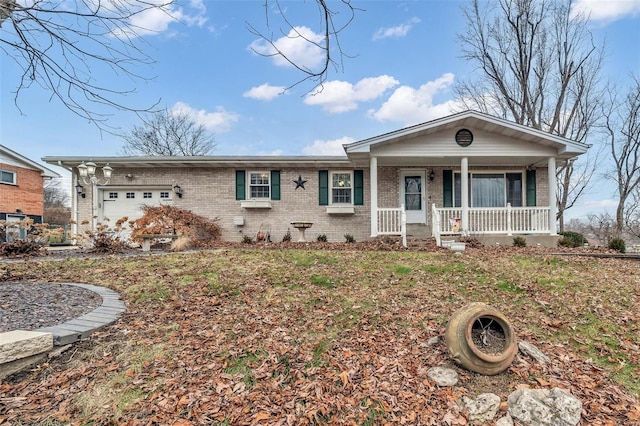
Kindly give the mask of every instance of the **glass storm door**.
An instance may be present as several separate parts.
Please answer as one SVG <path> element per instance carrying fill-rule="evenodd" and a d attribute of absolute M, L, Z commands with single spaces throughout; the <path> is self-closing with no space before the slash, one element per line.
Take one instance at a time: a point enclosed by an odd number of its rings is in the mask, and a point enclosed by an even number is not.
<path fill-rule="evenodd" d="M 425 171 L 403 171 L 401 174 L 401 198 L 400 202 L 405 205 L 407 219 L 407 223 L 426 223 L 425 189 L 424 185 L 425 177 Z"/>

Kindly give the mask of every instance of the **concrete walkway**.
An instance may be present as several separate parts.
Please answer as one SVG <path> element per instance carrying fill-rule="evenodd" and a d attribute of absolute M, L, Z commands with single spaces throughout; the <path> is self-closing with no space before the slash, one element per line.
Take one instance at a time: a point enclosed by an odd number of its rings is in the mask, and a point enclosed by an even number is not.
<path fill-rule="evenodd" d="M 116 321 L 126 308 L 116 292 L 104 287 L 87 284 L 71 283 L 60 283 L 62 284 L 80 287 L 94 292 L 101 296 L 103 300 L 102 305 L 90 312 L 79 317 L 61 324 L 41 328 L 34 331 L 53 333 L 54 346 L 62 346 L 79 341 L 86 338 L 96 330 Z"/>

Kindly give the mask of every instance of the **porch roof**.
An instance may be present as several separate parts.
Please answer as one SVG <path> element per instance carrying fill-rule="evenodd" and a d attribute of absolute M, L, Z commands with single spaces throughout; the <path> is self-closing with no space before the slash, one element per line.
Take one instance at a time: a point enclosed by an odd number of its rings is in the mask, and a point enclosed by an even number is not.
<path fill-rule="evenodd" d="M 434 164 L 440 164 L 445 165 L 456 164 L 459 158 L 465 155 L 453 141 L 453 136 L 458 129 L 468 129 L 474 132 L 482 132 L 494 134 L 520 142 L 540 146 L 539 154 L 511 152 L 502 156 L 492 153 L 484 157 L 479 155 L 475 164 L 488 164 L 498 162 L 507 158 L 518 164 L 532 165 L 548 157 L 551 151 L 560 162 L 573 158 L 586 152 L 590 146 L 509 121 L 478 112 L 469 110 L 384 134 L 367 139 L 344 145 L 345 151 L 350 159 L 356 162 L 366 162 L 373 151 L 384 152 L 379 158 L 381 165 L 390 162 L 397 164 L 410 164 L 417 161 L 424 162 L 424 157 L 432 159 Z M 431 156 L 427 149 L 421 158 L 411 158 L 411 156 L 395 157 L 392 153 L 391 145 L 407 142 L 418 138 L 448 132 L 452 132 L 450 153 L 439 152 Z"/>

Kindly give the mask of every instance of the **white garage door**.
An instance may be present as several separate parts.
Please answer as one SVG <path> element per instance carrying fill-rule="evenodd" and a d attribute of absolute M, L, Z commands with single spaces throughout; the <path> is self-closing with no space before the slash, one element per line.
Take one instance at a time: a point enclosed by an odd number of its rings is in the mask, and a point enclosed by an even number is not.
<path fill-rule="evenodd" d="M 152 189 L 147 188 L 137 189 L 104 189 L 102 192 L 102 214 L 100 218 L 101 222 L 105 218 L 110 219 L 110 223 L 113 224 L 122 217 L 128 217 L 128 220 L 134 220 L 140 218 L 143 214 L 141 207 L 145 205 L 157 205 L 172 204 L 172 193 L 170 189 L 160 189 L 156 188 Z"/>

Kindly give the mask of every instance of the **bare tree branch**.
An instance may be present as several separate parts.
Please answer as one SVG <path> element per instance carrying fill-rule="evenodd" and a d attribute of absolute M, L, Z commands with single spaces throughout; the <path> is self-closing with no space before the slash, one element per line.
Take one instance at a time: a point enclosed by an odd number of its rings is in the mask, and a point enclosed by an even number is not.
<path fill-rule="evenodd" d="M 279 56 L 291 66 L 307 76 L 287 88 L 287 90 L 306 81 L 312 81 L 314 85 L 311 91 L 321 86 L 327 80 L 331 65 L 335 70 L 343 69 L 343 59 L 347 57 L 342 48 L 339 35 L 354 20 L 356 11 L 361 10 L 355 7 L 350 0 L 340 0 L 341 8 L 347 13 L 345 18 L 338 6 L 331 8 L 326 0 L 315 0 L 318 10 L 319 23 L 318 28 L 323 36 L 321 41 L 314 40 L 302 33 L 299 26 L 294 25 L 288 18 L 286 9 L 282 7 L 280 0 L 265 0 L 264 4 L 267 32 L 259 31 L 252 23 L 247 23 L 248 31 L 264 40 L 270 47 L 270 53 L 264 53 L 253 49 L 254 53 L 267 57 Z M 281 37 L 286 37 L 300 39 L 309 45 L 319 49 L 322 53 L 323 59 L 319 66 L 313 68 L 294 59 L 291 54 L 278 46 L 277 41 Z M 272 9 L 277 10 L 276 14 L 284 24 L 284 28 L 278 29 L 279 37 L 272 30 Z M 338 14 L 343 18 L 338 26 L 337 19 Z M 338 56 L 337 61 L 334 56 Z M 333 54 L 337 51 L 337 55 Z"/>
<path fill-rule="evenodd" d="M 136 25 L 134 18 L 152 11 L 168 12 L 173 0 L 89 0 L 33 0 L 19 3 L 13 0 L 0 0 L 0 49 L 20 67 L 22 75 L 16 89 L 14 101 L 18 110 L 21 92 L 35 83 L 46 89 L 68 109 L 102 128 L 108 128 L 107 120 L 110 114 L 102 108 L 140 112 L 150 111 L 155 105 L 139 108 L 127 104 L 127 95 L 135 92 L 135 81 L 149 79 L 139 73 L 141 65 L 147 66 L 153 64 L 153 60 L 143 49 L 145 42 L 141 36 L 152 31 Z M 124 77 L 131 82 L 130 88 L 114 88 L 109 86 L 116 77 L 122 82 Z M 97 71 L 108 71 L 113 75 L 108 84 L 96 79 Z"/>
<path fill-rule="evenodd" d="M 168 156 L 198 156 L 211 154 L 215 147 L 214 138 L 202 124 L 197 124 L 191 116 L 185 112 L 166 110 L 154 113 L 141 125 L 133 127 L 130 132 L 121 136 L 126 140 L 121 152 L 125 155 Z"/>
<path fill-rule="evenodd" d="M 585 18 L 572 16 L 571 11 L 572 2 L 559 2 L 543 0 L 500 0 L 496 2 L 483 2 L 473 0 L 470 6 L 462 9 L 468 24 L 466 33 L 458 35 L 462 46 L 462 57 L 476 65 L 479 72 L 478 78 L 458 82 L 455 89 L 465 108 L 487 113 L 579 142 L 586 141 L 599 117 L 601 97 L 600 73 L 602 65 L 604 48 L 595 47 Z M 591 155 L 560 166 L 557 171 L 558 216 L 561 231 L 564 226 L 563 215 L 589 187 L 597 161 L 597 155 Z"/>
<path fill-rule="evenodd" d="M 640 77 L 635 76 L 633 80 L 633 85 L 625 95 L 620 99 L 613 90 L 609 91 L 610 95 L 609 102 L 603 112 L 604 120 L 604 129 L 607 136 L 610 151 L 615 167 L 612 173 L 607 176 L 616 183 L 619 198 L 616 213 L 615 223 L 617 235 L 621 235 L 626 225 L 634 222 L 631 216 L 637 209 L 637 198 L 640 187 Z"/>

